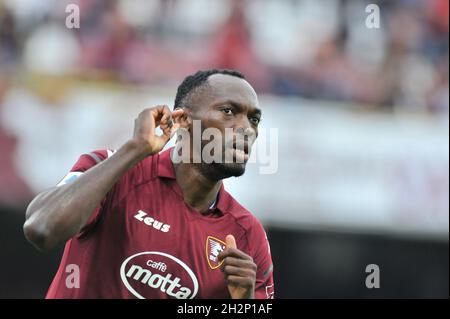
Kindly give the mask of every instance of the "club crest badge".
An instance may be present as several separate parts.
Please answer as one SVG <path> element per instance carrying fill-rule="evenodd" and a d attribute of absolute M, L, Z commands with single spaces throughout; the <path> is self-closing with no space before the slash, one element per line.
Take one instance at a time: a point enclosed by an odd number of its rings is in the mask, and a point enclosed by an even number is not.
<path fill-rule="evenodd" d="M 212 270 L 220 267 L 223 261 L 219 263 L 218 257 L 219 253 L 226 249 L 226 243 L 219 239 L 212 236 L 208 236 L 206 242 L 206 256 L 208 264 Z"/>

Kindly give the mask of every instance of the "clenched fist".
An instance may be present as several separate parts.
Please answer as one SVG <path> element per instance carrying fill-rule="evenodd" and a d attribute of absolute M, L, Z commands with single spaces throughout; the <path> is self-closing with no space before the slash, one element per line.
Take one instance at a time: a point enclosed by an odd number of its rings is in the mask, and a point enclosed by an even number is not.
<path fill-rule="evenodd" d="M 180 127 L 180 123 L 175 121 L 184 115 L 184 109 L 179 109 L 172 111 L 165 105 L 159 105 L 154 107 L 145 109 L 140 113 L 135 121 L 134 134 L 133 139 L 141 149 L 144 157 L 155 154 L 161 151 L 170 139 Z M 155 131 L 158 126 L 160 127 L 163 133 L 161 136 L 157 135 Z"/>

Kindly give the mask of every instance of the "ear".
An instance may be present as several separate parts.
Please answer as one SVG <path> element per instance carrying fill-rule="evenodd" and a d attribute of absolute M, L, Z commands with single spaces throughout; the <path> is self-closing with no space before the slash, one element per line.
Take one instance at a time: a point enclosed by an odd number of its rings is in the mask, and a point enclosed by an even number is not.
<path fill-rule="evenodd" d="M 173 110 L 175 111 L 181 109 L 183 110 L 183 114 L 173 119 L 175 123 L 179 124 L 180 128 L 184 128 L 190 131 L 192 124 L 191 110 L 188 108 L 184 108 L 178 107 Z"/>

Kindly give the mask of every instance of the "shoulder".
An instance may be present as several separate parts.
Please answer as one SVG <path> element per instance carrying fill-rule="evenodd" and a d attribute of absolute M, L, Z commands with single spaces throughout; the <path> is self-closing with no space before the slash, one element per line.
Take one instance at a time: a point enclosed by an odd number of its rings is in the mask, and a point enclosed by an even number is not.
<path fill-rule="evenodd" d="M 112 149 L 103 149 L 101 150 L 97 150 L 87 153 L 80 155 L 78 159 L 69 171 L 64 177 L 56 186 L 62 186 L 70 183 L 81 175 L 88 170 L 101 162 L 112 156 L 116 151 Z"/>
<path fill-rule="evenodd" d="M 95 150 L 91 152 L 82 154 L 77 161 L 73 166 L 70 171 L 73 172 L 84 172 L 103 161 L 112 156 L 116 151 L 117 150 L 109 149 L 103 149 L 99 150 Z"/>
<path fill-rule="evenodd" d="M 116 149 L 99 149 L 80 155 L 78 159 L 75 163 L 70 170 L 70 172 L 80 172 L 82 173 L 97 165 L 111 157 L 116 153 Z M 146 158 L 137 164 L 124 175 L 131 174 L 135 177 L 137 175 L 141 175 L 141 179 L 140 177 L 139 180 L 143 180 L 152 178 L 156 169 L 156 165 L 158 161 L 159 154 L 155 154 Z"/>

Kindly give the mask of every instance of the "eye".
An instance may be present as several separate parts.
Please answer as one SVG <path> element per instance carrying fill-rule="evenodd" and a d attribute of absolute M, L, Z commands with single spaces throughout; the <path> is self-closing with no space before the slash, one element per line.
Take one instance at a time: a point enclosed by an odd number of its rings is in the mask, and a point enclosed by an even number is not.
<path fill-rule="evenodd" d="M 256 117 L 249 117 L 250 122 L 254 125 L 258 125 L 260 122 L 260 118 Z"/>
<path fill-rule="evenodd" d="M 230 108 L 223 108 L 221 111 L 226 114 L 229 115 L 233 115 L 234 113 L 232 109 Z"/>

